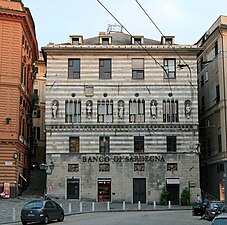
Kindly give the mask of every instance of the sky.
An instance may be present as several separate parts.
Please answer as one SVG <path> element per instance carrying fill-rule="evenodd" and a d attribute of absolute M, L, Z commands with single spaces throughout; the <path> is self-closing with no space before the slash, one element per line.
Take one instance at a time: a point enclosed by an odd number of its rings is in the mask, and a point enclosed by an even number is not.
<path fill-rule="evenodd" d="M 32 14 L 36 29 L 36 34 L 38 42 L 39 48 L 46 46 L 49 42 L 58 43 L 65 43 L 69 41 L 69 35 L 82 35 L 84 39 L 100 35 L 99 32 L 106 32 L 109 25 L 118 24 L 116 20 L 105 10 L 97 0 L 22 0 L 25 6 L 29 8 Z M 221 15 L 227 15 L 227 4 L 226 0 L 137 0 L 142 6 L 164 35 L 168 35 L 175 36 L 175 43 L 180 44 L 195 44 L 200 38 L 216 20 Z M 149 19 L 139 6 L 136 0 L 99 0 L 117 19 L 132 35 L 142 35 L 147 38 L 161 40 L 161 34 Z"/>

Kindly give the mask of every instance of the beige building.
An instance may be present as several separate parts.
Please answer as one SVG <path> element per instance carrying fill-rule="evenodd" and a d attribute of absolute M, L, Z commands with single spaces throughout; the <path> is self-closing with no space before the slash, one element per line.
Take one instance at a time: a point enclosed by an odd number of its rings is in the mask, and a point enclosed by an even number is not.
<path fill-rule="evenodd" d="M 107 34 L 102 32 L 96 37 L 85 39 L 79 35 L 70 36 L 70 43 L 58 44 L 50 44 L 42 49 L 47 66 L 46 93 L 46 151 L 47 163 L 55 167 L 47 177 L 47 190 L 48 194 L 66 198 L 85 199 L 96 201 L 120 201 L 149 203 L 155 201 L 159 202 L 162 188 L 166 186 L 170 194 L 170 199 L 174 204 L 178 204 L 182 190 L 186 188 L 190 188 L 192 199 L 200 192 L 199 167 L 197 80 L 197 55 L 201 49 L 193 45 L 176 45 L 173 37 L 163 37 L 161 42 L 146 38 L 140 35 L 132 37 L 121 32 L 111 32 Z"/>
<path fill-rule="evenodd" d="M 206 192 L 210 194 L 214 197 L 221 200 L 227 200 L 227 182 L 225 185 L 226 177 L 226 170 L 227 166 L 226 162 L 227 158 L 227 135 L 226 131 L 227 123 L 226 99 L 227 91 L 227 78 L 226 80 L 227 71 L 227 16 L 220 16 L 201 38 L 197 43 L 199 47 L 203 47 L 204 49 L 198 57 L 198 70 L 199 92 L 199 98 L 200 132 L 201 154 L 201 188 Z"/>
<path fill-rule="evenodd" d="M 34 86 L 33 99 L 35 101 L 35 105 L 33 111 L 33 145 L 31 157 L 31 163 L 33 168 L 37 168 L 38 167 L 40 163 L 42 163 L 46 161 L 46 151 L 45 130 L 45 102 L 46 80 L 46 66 L 41 53 L 40 51 L 39 58 L 35 63 L 36 73 L 36 77 L 34 82 Z"/>

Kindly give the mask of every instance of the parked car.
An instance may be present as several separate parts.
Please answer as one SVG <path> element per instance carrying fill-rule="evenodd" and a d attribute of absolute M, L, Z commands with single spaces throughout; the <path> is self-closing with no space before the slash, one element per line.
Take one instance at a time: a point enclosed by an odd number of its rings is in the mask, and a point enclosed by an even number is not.
<path fill-rule="evenodd" d="M 22 208 L 21 213 L 21 221 L 23 225 L 27 225 L 28 223 L 35 222 L 41 222 L 45 224 L 50 223 L 48 222 L 54 220 L 63 221 L 64 219 L 64 211 L 60 205 L 54 201 L 52 200 L 35 200 L 29 202 Z"/>
<path fill-rule="evenodd" d="M 195 216 L 201 215 L 202 217 L 203 211 L 203 204 L 202 203 L 194 202 L 192 205 L 192 215 Z"/>
<path fill-rule="evenodd" d="M 227 204 L 222 204 L 221 209 L 221 213 L 227 213 Z"/>
<path fill-rule="evenodd" d="M 211 225 L 226 225 L 227 223 L 227 213 L 221 213 L 221 214 L 215 217 L 212 222 Z"/>
<path fill-rule="evenodd" d="M 205 218 L 210 221 L 216 216 L 221 213 L 221 207 L 223 204 L 223 202 L 219 201 L 212 201 L 208 203 L 205 209 Z"/>

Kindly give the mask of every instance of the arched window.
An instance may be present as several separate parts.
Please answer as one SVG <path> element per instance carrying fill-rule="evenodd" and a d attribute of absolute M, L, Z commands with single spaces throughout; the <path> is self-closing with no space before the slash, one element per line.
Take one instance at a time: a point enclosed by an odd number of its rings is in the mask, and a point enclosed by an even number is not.
<path fill-rule="evenodd" d="M 169 99 L 167 100 L 163 100 L 163 122 L 179 122 L 178 107 L 178 100 L 173 100 L 175 99 L 169 100 Z"/>
<path fill-rule="evenodd" d="M 98 118 L 98 122 L 101 123 L 112 123 L 113 121 L 113 100 L 101 100 L 103 101 L 99 101 L 97 102 Z"/>
<path fill-rule="evenodd" d="M 80 123 L 81 121 L 81 101 L 79 100 L 72 100 L 68 101 L 68 99 L 65 103 L 65 122 L 68 123 Z"/>
<path fill-rule="evenodd" d="M 137 100 L 133 99 L 135 100 L 130 100 L 129 103 L 129 122 L 134 123 L 144 123 L 145 121 L 145 100 L 141 100 L 139 99 Z"/>

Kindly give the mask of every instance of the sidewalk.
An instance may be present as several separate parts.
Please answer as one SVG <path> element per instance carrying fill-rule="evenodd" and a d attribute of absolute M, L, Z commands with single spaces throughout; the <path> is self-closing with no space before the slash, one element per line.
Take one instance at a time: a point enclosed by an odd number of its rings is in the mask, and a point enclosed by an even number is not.
<path fill-rule="evenodd" d="M 170 209 L 169 206 L 156 205 L 156 210 L 153 204 L 141 204 L 140 210 L 138 204 L 134 204 L 126 203 L 125 206 L 125 210 L 123 210 L 123 203 L 109 203 L 109 204 L 101 202 L 94 202 L 94 208 L 92 208 L 92 202 L 87 202 L 85 201 L 81 202 L 78 200 L 52 199 L 62 205 L 66 215 L 81 213 L 96 212 L 110 211 L 114 212 L 121 211 L 134 211 L 143 210 L 141 211 L 147 210 L 151 211 L 158 210 L 191 210 L 191 206 L 184 206 L 172 205 Z M 0 215 L 1 219 L 0 224 L 8 224 L 12 222 L 20 221 L 20 212 L 22 208 L 25 204 L 31 200 L 39 199 L 43 199 L 43 197 L 37 196 L 20 196 L 19 198 L 13 199 L 0 199 Z M 13 219 L 13 210 L 15 210 L 15 216 Z"/>

